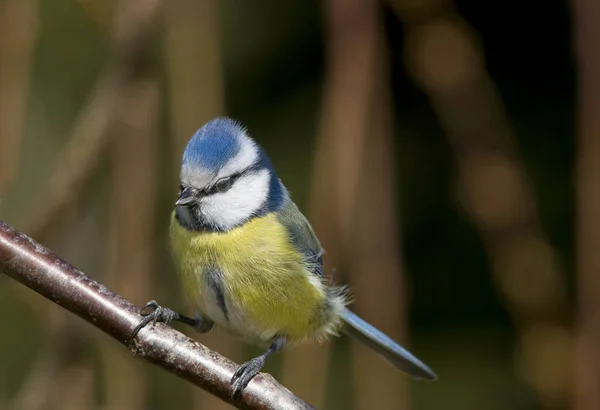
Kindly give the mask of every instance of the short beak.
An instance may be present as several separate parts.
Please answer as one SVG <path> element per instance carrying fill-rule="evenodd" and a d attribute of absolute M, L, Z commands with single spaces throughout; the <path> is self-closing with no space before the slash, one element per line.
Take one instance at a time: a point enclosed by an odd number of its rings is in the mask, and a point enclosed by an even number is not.
<path fill-rule="evenodd" d="M 195 201 L 197 199 L 196 198 L 191 188 L 187 187 L 182 190 L 182 191 L 177 200 L 175 204 L 177 206 L 186 206 Z"/>

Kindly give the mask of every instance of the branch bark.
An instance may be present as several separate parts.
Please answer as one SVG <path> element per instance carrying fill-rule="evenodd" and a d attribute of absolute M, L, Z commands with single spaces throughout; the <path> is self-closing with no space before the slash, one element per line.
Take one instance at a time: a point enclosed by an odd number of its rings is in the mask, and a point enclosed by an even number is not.
<path fill-rule="evenodd" d="M 313 409 L 309 405 L 278 384 L 270 375 L 262 374 L 253 379 L 239 399 L 232 400 L 230 380 L 236 366 L 233 362 L 169 327 L 161 323 L 142 329 L 136 338 L 129 344 L 129 335 L 141 318 L 136 307 L 128 301 L 92 279 L 46 248 L 0 220 L 0 271 L 87 321 L 131 349 L 132 353 L 169 371 L 241 409 Z"/>

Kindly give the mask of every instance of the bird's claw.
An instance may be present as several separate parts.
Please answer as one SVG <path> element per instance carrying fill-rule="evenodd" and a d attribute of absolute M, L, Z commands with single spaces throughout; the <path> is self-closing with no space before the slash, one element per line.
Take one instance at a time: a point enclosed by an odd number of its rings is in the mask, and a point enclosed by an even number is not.
<path fill-rule="evenodd" d="M 231 380 L 233 387 L 232 397 L 236 400 L 241 394 L 250 381 L 260 372 L 264 364 L 264 360 L 263 357 L 257 357 L 243 364 L 238 367 Z"/>
<path fill-rule="evenodd" d="M 168 324 L 176 318 L 178 317 L 178 314 L 174 311 L 170 309 L 162 307 L 154 300 L 151 300 L 145 305 L 140 309 L 140 313 L 143 317 L 142 319 L 134 329 L 130 338 L 130 340 L 133 340 L 142 328 L 151 322 L 152 322 L 154 326 L 158 322 L 162 322 Z M 150 308 L 153 310 L 145 314 L 145 310 L 149 309 Z"/>

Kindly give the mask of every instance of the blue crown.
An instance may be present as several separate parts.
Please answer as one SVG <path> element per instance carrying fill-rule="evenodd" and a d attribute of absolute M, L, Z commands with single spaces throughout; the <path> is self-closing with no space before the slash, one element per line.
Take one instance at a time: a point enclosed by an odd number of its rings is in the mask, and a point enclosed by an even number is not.
<path fill-rule="evenodd" d="M 241 151 L 244 138 L 251 140 L 242 124 L 228 117 L 219 117 L 210 121 L 200 128 L 191 138 L 183 154 L 182 166 L 200 167 L 216 173 Z M 267 202 L 259 214 L 276 210 L 283 204 L 287 195 L 287 191 L 276 175 L 269 158 L 259 145 L 253 143 L 253 148 L 257 154 L 256 162 L 247 167 L 247 171 L 265 169 L 269 170 L 270 176 L 269 194 Z"/>
<path fill-rule="evenodd" d="M 194 134 L 188 143 L 183 155 L 182 163 L 190 165 L 199 166 L 210 169 L 218 169 L 222 167 L 232 158 L 237 155 L 240 149 L 240 139 L 244 134 L 244 128 L 241 124 L 230 118 L 224 117 L 218 117 L 208 122 Z"/>

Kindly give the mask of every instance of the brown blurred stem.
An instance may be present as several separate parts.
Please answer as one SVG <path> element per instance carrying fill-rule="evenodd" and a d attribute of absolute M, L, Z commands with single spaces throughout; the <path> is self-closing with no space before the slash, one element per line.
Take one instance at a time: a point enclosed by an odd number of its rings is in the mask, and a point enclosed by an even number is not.
<path fill-rule="evenodd" d="M 44 335 L 44 344 L 41 352 L 33 363 L 33 367 L 29 372 L 26 382 L 21 386 L 19 391 L 9 408 L 13 410 L 40 410 L 55 409 L 68 410 L 72 409 L 83 410 L 94 408 L 93 400 L 94 384 L 94 371 L 90 361 L 82 357 L 75 360 L 73 356 L 78 351 L 72 337 L 73 332 L 64 326 L 52 326 L 50 331 Z M 54 304 L 50 310 L 54 313 L 50 319 L 67 321 L 66 311 Z M 56 332 L 66 330 L 68 337 L 57 337 Z"/>
<path fill-rule="evenodd" d="M 333 275 L 336 282 L 341 282 L 342 266 L 347 249 L 354 199 L 361 169 L 360 158 L 366 135 L 368 110 L 374 75 L 374 28 L 373 13 L 375 1 L 369 0 L 330 0 L 324 3 L 324 25 L 327 34 L 326 75 L 317 141 L 309 204 L 308 216 L 326 252 L 324 259 L 326 276 Z M 329 352 L 329 344 L 314 345 L 305 344 L 286 355 L 283 371 L 283 380 L 303 397 L 309 397 L 311 401 L 321 408 L 324 401 Z"/>
<path fill-rule="evenodd" d="M 12 400 L 11 409 L 16 410 L 42 410 L 53 407 L 49 403 L 58 404 L 54 400 L 53 383 L 64 368 L 68 366 L 69 356 L 69 350 L 72 346 L 72 333 L 67 324 L 67 318 L 63 309 L 54 305 L 45 309 L 43 321 L 45 326 L 44 342 L 32 366 L 29 370 L 26 378 Z M 61 398 L 62 405 L 66 402 Z"/>
<path fill-rule="evenodd" d="M 262 374 L 254 379 L 238 400 L 232 401 L 230 380 L 237 365 L 172 328 L 160 323 L 143 329 L 133 341 L 129 342 L 129 336 L 141 318 L 136 307 L 126 300 L 90 278 L 40 244 L 0 221 L 0 271 L 57 304 L 77 315 L 131 349 L 133 353 L 215 395 L 239 408 L 252 409 L 311 409 L 312 407 L 295 396 L 268 375 Z"/>
<path fill-rule="evenodd" d="M 396 0 L 391 2 L 406 25 L 407 62 L 414 78 L 426 92 L 454 151 L 459 169 L 458 194 L 463 207 L 473 220 L 482 238 L 492 266 L 493 278 L 516 328 L 519 341 L 517 353 L 523 375 L 538 395 L 543 409 L 560 409 L 565 407 L 569 398 L 571 341 L 565 283 L 556 253 L 543 232 L 534 196 L 507 117 L 495 85 L 486 70 L 476 34 L 464 19 L 448 7 L 448 2 Z"/>
<path fill-rule="evenodd" d="M 600 49 L 597 42 L 600 37 L 600 2 L 592 0 L 573 0 L 573 6 L 576 32 L 575 41 L 578 63 L 578 110 L 577 185 L 577 256 L 578 282 L 577 286 L 579 299 L 577 346 L 575 361 L 575 384 L 573 406 L 573 410 L 590 410 L 598 408 L 600 401 L 600 207 Z"/>
<path fill-rule="evenodd" d="M 368 142 L 364 148 L 359 184 L 361 189 L 356 192 L 353 230 L 358 234 L 352 235 L 352 251 L 348 258 L 349 265 L 348 272 L 355 302 L 352 308 L 364 318 L 396 340 L 406 346 L 406 307 L 402 244 L 400 235 L 397 198 L 398 184 L 395 156 L 390 77 L 386 40 L 381 25 L 377 23 L 375 50 L 376 79 L 368 108 Z M 354 383 L 354 409 L 407 410 L 411 408 L 410 392 L 406 377 L 363 346 L 355 342 L 354 347 Z M 379 22 L 379 15 L 372 17 Z"/>
<path fill-rule="evenodd" d="M 57 219 L 71 203 L 83 187 L 85 182 L 97 165 L 108 142 L 108 130 L 116 117 L 119 97 L 128 81 L 136 75 L 137 68 L 147 57 L 157 19 L 160 15 L 162 0 L 122 0 L 119 5 L 113 51 L 89 98 L 74 124 L 67 145 L 57 161 L 57 168 L 49 178 L 49 182 L 42 195 L 44 206 L 35 207 L 36 212 L 29 218 L 26 231 L 37 237 L 44 238 Z"/>
<path fill-rule="evenodd" d="M 181 0 L 168 3 L 165 7 L 165 49 L 167 80 L 169 87 L 171 127 L 170 145 L 173 156 L 171 169 L 175 170 L 179 166 L 184 148 L 192 134 L 208 120 L 225 113 L 225 99 L 221 53 L 218 9 L 221 3 L 217 0 Z M 241 358 L 241 342 L 224 332 L 209 332 L 203 336 L 203 342 L 208 346 L 217 346 L 220 353 L 234 360 Z M 218 410 L 230 407 L 225 403 L 199 389 L 193 389 L 192 408 Z M 169 180 L 168 192 L 173 192 L 178 183 L 178 176 L 174 174 Z"/>
<path fill-rule="evenodd" d="M 0 3 L 0 196 L 2 196 L 13 177 L 18 164 L 20 142 L 23 132 L 29 91 L 31 62 L 34 48 L 37 29 L 37 0 L 5 0 Z"/>
<path fill-rule="evenodd" d="M 153 245 L 154 221 L 158 178 L 156 174 L 157 140 L 157 121 L 159 109 L 159 90 L 158 81 L 150 75 L 148 79 L 139 79 L 128 85 L 120 102 L 120 117 L 112 133 L 115 137 L 112 145 L 114 174 L 111 201 L 107 283 L 133 300 L 145 301 L 150 299 L 150 290 L 154 277 L 153 272 L 154 262 L 152 249 Z M 132 410 L 145 408 L 146 377 L 139 363 L 124 359 L 125 352 L 113 343 L 100 343 L 108 375 L 105 382 L 107 399 L 103 410 L 127 409 Z"/>
<path fill-rule="evenodd" d="M 109 131 L 118 114 L 118 104 L 120 96 L 128 83 L 136 74 L 138 67 L 146 58 L 151 37 L 160 9 L 160 1 L 123 0 L 119 3 L 113 49 L 108 63 L 97 82 L 82 112 L 76 120 L 67 144 L 57 163 L 57 167 L 50 179 L 45 191 L 42 195 L 44 206 L 37 206 L 34 213 L 29 218 L 27 231 L 44 238 L 57 219 L 72 202 L 100 160 L 101 154 L 108 142 Z M 58 378 L 64 359 L 64 352 L 49 352 L 55 356 L 40 360 L 31 370 L 15 402 L 21 408 L 33 409 L 45 404 L 43 390 L 38 390 L 36 395 L 40 400 L 34 401 L 27 399 L 28 390 L 47 385 L 49 381 Z M 70 337 L 65 320 L 50 320 L 45 323 L 46 336 L 56 345 L 66 345 Z M 38 311 L 44 309 L 43 305 L 28 292 L 16 288 L 22 298 Z M 50 351 L 44 348 L 42 356 Z M 60 317 L 65 312 L 57 312 Z"/>
<path fill-rule="evenodd" d="M 166 5 L 165 38 L 165 54 L 171 106 L 174 162 L 179 164 L 184 148 L 192 134 L 206 122 L 216 116 L 225 114 L 225 101 L 221 55 L 218 9 L 220 3 L 216 0 L 180 0 Z"/>

